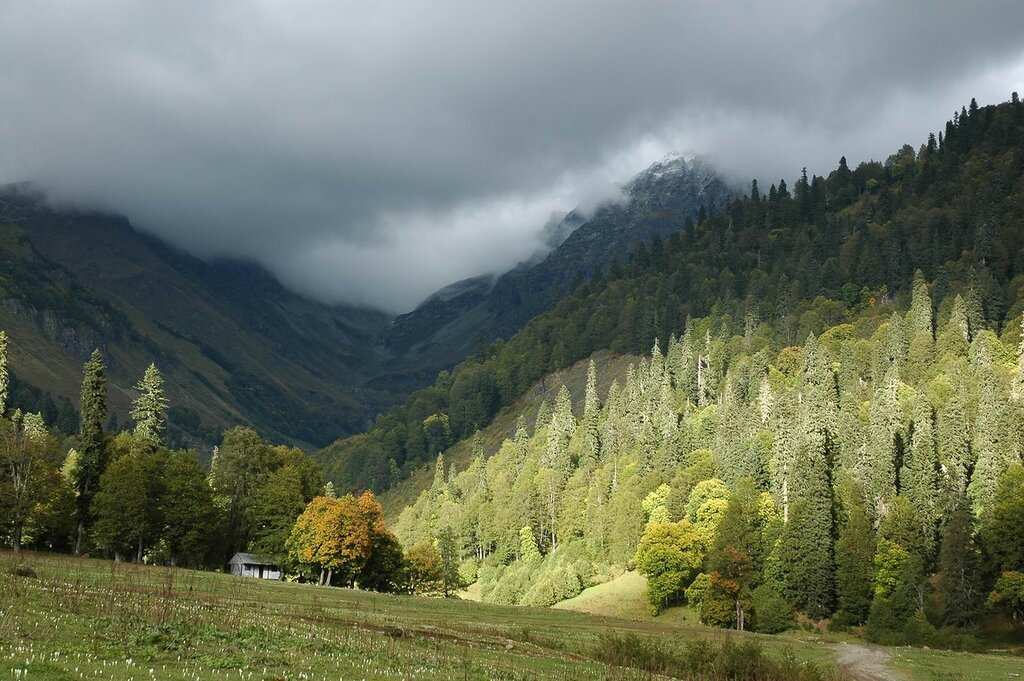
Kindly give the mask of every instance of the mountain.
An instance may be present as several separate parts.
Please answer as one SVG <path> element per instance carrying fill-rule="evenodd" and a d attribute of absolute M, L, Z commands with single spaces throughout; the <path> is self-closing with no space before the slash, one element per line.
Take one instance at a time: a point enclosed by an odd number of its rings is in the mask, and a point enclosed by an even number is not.
<path fill-rule="evenodd" d="M 393 320 L 386 333 L 386 347 L 396 357 L 386 365 L 389 372 L 421 385 L 443 369 L 448 369 L 496 338 L 507 338 L 564 294 L 578 277 L 589 278 L 615 262 L 624 260 L 637 243 L 668 236 L 708 209 L 724 205 L 733 192 L 708 163 L 700 159 L 689 161 L 681 157 L 668 157 L 632 178 L 623 188 L 619 200 L 600 206 L 590 216 L 577 209 L 563 216 L 554 216 L 541 232 L 549 251 L 523 262 L 497 278 L 480 277 L 453 284 L 430 296 L 418 308 Z"/>
<path fill-rule="evenodd" d="M 116 419 L 125 420 L 133 396 L 132 387 L 149 362 L 156 362 L 166 377 L 171 405 L 171 432 L 176 441 L 209 448 L 226 425 L 250 423 L 268 437 L 314 447 L 365 429 L 375 416 L 498 336 L 508 335 L 549 304 L 579 275 L 589 276 L 629 250 L 631 244 L 680 227 L 681 218 L 722 200 L 727 191 L 707 165 L 674 159 L 650 168 L 626 186 L 623 202 L 601 208 L 586 220 L 577 211 L 552 217 L 542 230 L 544 250 L 501 277 L 486 275 L 455 283 L 433 294 L 413 312 L 393 320 L 379 311 L 324 304 L 287 290 L 267 271 L 252 262 L 197 259 L 135 229 L 126 217 L 106 213 L 53 207 L 31 183 L 0 187 L 0 256 L 5 266 L 0 285 L 0 325 L 13 337 L 12 384 L 21 404 L 32 405 L 67 432 L 73 432 L 82 363 L 95 347 L 104 352 L 112 382 L 109 400 Z M 38 349 L 45 349 L 48 360 L 42 363 Z"/>
<path fill-rule="evenodd" d="M 270 274 L 253 263 L 224 260 L 206 263 L 136 231 L 124 216 L 52 209 L 30 185 L 13 185 L 0 191 L 0 324 L 12 337 L 12 369 L 18 384 L 77 402 L 82 364 L 94 348 L 101 348 L 109 367 L 111 407 L 120 420 L 126 416 L 133 395 L 132 388 L 149 362 L 157 362 L 167 382 L 172 430 L 183 442 L 213 444 L 224 425 L 250 423 L 270 437 L 313 446 L 364 428 L 369 418 L 394 398 L 363 386 L 380 364 L 379 339 L 389 317 L 373 310 L 325 305 L 288 291 Z"/>
<path fill-rule="evenodd" d="M 908 296 L 916 269 L 928 278 L 940 317 L 948 316 L 957 294 L 962 295 L 971 328 L 1009 329 L 1024 309 L 1024 225 L 1021 221 L 1024 124 L 1024 106 L 1015 102 L 965 111 L 947 125 L 941 143 L 934 134 L 918 151 L 907 144 L 882 163 L 871 161 L 850 169 L 844 157 L 828 177 L 800 177 L 790 190 L 782 180 L 763 193 L 752 185 L 749 197 L 733 199 L 717 214 L 672 233 L 666 240 L 638 248 L 627 262 L 579 285 L 505 341 L 488 346 L 378 420 L 369 432 L 336 443 L 317 454 L 327 474 L 342 488 L 388 489 L 412 475 L 444 449 L 423 424 L 447 423 L 453 443 L 485 427 L 501 408 L 513 403 L 547 375 L 603 349 L 637 355 L 684 332 L 687 319 L 716 314 L 725 335 L 703 337 L 702 382 L 719 381 L 729 366 L 715 361 L 715 348 L 746 341 L 763 325 L 769 325 L 775 342 L 797 347 L 812 333 L 837 325 L 865 306 L 885 306 Z M 901 340 L 890 352 L 904 352 Z M 876 360 L 859 355 L 862 364 Z"/>
<path fill-rule="evenodd" d="M 706 625 L 780 633 L 805 617 L 842 628 L 863 626 L 867 639 L 888 644 L 947 645 L 945 634 L 984 630 L 1010 615 L 1024 560 L 1019 548 L 1024 471 L 1024 107 L 1015 94 L 1009 103 L 965 109 L 917 150 L 906 145 L 884 161 L 849 167 L 844 157 L 828 176 L 801 176 L 790 191 L 783 182 L 731 201 L 724 211 L 638 251 L 624 265 L 578 287 L 508 340 L 471 359 L 362 437 L 388 444 L 403 425 L 406 443 L 417 408 L 436 408 L 423 427 L 432 436 L 446 415 L 458 437 L 431 462 L 415 467 L 386 494 L 392 500 L 420 492 L 391 525 L 405 547 L 445 537 L 482 602 L 546 607 L 632 568 L 647 576 L 647 602 L 653 612 L 684 602 Z M 584 387 L 579 366 L 534 382 L 555 399 L 536 406 L 523 378 L 591 356 Z M 653 349 L 624 371 L 601 358 Z M 493 406 L 496 393 L 508 406 L 489 425 L 481 406 Z M 509 411 L 527 415 L 511 433 Z M 1019 641 L 1024 628 L 1005 629 Z"/>

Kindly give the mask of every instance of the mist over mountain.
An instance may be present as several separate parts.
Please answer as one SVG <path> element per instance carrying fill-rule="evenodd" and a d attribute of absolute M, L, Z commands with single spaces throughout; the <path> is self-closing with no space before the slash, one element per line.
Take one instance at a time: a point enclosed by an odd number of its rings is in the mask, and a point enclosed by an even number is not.
<path fill-rule="evenodd" d="M 937 129 L 965 100 L 998 101 L 1022 75 L 1020 2 L 868 2 L 816 3 L 803 0 L 745 4 L 641 2 L 601 7 L 575 0 L 557 5 L 531 0 L 487 9 L 473 2 L 387 6 L 305 0 L 285 6 L 264 3 L 188 3 L 188 10 L 115 0 L 84 4 L 8 3 L 0 10 L 0 149 L 0 182 L 34 180 L 60 202 L 129 215 L 135 227 L 201 258 L 224 257 L 257 261 L 288 287 L 323 301 L 365 305 L 403 314 L 449 282 L 508 270 L 544 244 L 540 230 L 553 211 L 595 205 L 616 193 L 621 182 L 672 150 L 708 155 L 725 176 L 747 183 L 830 170 L 841 155 L 856 161 L 882 158 L 923 129 Z"/>

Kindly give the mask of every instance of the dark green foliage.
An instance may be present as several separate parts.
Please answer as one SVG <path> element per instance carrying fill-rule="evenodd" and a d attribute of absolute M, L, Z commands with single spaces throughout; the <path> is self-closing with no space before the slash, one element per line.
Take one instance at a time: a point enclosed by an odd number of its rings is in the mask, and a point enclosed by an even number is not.
<path fill-rule="evenodd" d="M 860 487 L 853 482 L 846 495 L 845 521 L 841 526 L 836 547 L 836 573 L 838 608 L 834 621 L 840 626 L 860 625 L 866 621 L 872 600 L 872 578 L 876 541 Z"/>
<path fill-rule="evenodd" d="M 375 532 L 372 537 L 372 543 L 369 558 L 356 576 L 356 583 L 360 589 L 375 591 L 385 593 L 400 593 L 408 590 L 409 570 L 399 542 L 391 532 Z"/>
<path fill-rule="evenodd" d="M 439 534 L 437 545 L 440 562 L 439 566 L 442 591 L 445 598 L 454 596 L 455 592 L 465 586 L 459 572 L 459 565 L 461 560 L 456 536 L 451 526 L 446 526 Z"/>
<path fill-rule="evenodd" d="M 1007 469 L 1001 476 L 992 507 L 984 519 L 983 528 L 983 537 L 987 551 L 991 553 L 998 571 L 1003 572 L 1024 572 L 1024 512 L 1024 465 L 1016 464 Z"/>
<path fill-rule="evenodd" d="M 249 537 L 248 548 L 254 553 L 274 559 L 279 565 L 283 565 L 288 553 L 285 544 L 297 517 L 302 513 L 311 497 L 307 498 L 304 494 L 300 472 L 295 466 L 285 465 L 270 474 L 266 481 L 257 489 L 246 506 L 244 512 Z"/>
<path fill-rule="evenodd" d="M 96 519 L 93 530 L 94 540 L 99 547 L 113 554 L 118 558 L 132 557 L 141 562 L 145 548 L 155 540 L 159 529 L 157 507 L 152 501 L 160 496 L 158 486 L 159 478 L 155 475 L 157 452 L 139 452 L 138 454 L 121 456 L 111 463 L 100 478 L 98 488 L 92 503 L 92 513 Z"/>
<path fill-rule="evenodd" d="M 74 553 L 79 553 L 86 525 L 89 521 L 89 511 L 100 477 L 106 468 L 107 460 L 103 427 L 107 417 L 105 365 L 101 354 L 98 349 L 93 351 L 91 359 L 84 365 L 80 405 L 81 416 L 79 429 L 78 460 L 74 476 L 77 491 L 78 515 L 78 529 Z"/>
<path fill-rule="evenodd" d="M 218 516 L 213 500 L 213 495 L 205 479 L 205 474 L 194 452 L 182 451 L 162 451 L 159 456 L 164 460 L 159 462 L 158 483 L 160 496 L 155 500 L 159 527 L 159 536 L 169 564 L 190 567 L 199 567 L 207 563 L 207 556 L 218 525 Z"/>
<path fill-rule="evenodd" d="M 974 624 L 980 612 L 985 595 L 982 586 L 982 557 L 973 540 L 972 517 L 963 502 L 945 522 L 942 534 L 938 568 L 938 592 L 944 611 L 943 622 L 955 626 L 966 626 Z"/>

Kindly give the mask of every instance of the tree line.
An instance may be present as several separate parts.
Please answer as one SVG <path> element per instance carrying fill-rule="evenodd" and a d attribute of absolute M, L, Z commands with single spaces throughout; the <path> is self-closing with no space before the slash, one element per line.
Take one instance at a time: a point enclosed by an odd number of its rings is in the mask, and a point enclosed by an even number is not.
<path fill-rule="evenodd" d="M 1021 316 L 997 333 L 970 312 L 969 291 L 952 292 L 936 304 L 931 295 L 937 286 L 917 273 L 909 306 L 902 309 L 878 289 L 864 306 L 850 309 L 836 301 L 843 323 L 818 328 L 800 345 L 782 345 L 772 324 L 752 318 L 708 317 L 689 321 L 683 333 L 633 367 L 603 395 L 597 395 L 597 368 L 591 361 L 582 407 L 574 415 L 572 398 L 563 386 L 553 405 L 541 404 L 531 428 L 524 420 L 493 456 L 487 458 L 478 437 L 473 461 L 464 471 L 447 470 L 438 456 L 433 485 L 400 514 L 394 531 L 407 544 L 455 533 L 465 580 L 479 580 L 483 601 L 549 606 L 631 568 L 646 574 L 651 610 L 686 603 L 708 624 L 773 632 L 793 626 L 797 614 L 838 627 L 865 627 L 868 637 L 885 642 L 960 643 L 983 622 L 1020 619 L 1024 598 L 1024 354 Z"/>
<path fill-rule="evenodd" d="M 24 547 L 106 556 L 113 559 L 196 568 L 222 568 L 236 551 L 250 551 L 274 562 L 296 577 L 381 591 L 450 594 L 459 585 L 452 539 L 412 547 L 407 554 L 385 526 L 382 509 L 371 492 L 337 497 L 331 483 L 325 484 L 318 464 L 296 448 L 270 445 L 249 427 L 236 427 L 226 431 L 207 469 L 194 450 L 174 450 L 166 447 L 166 414 L 168 406 L 159 369 L 151 364 L 135 387 L 131 429 L 108 433 L 106 368 L 100 351 L 95 351 L 83 368 L 78 434 L 64 438 L 38 414 L 9 409 L 8 336 L 0 330 L 0 416 L 0 459 L 0 541 L 17 551 Z"/>

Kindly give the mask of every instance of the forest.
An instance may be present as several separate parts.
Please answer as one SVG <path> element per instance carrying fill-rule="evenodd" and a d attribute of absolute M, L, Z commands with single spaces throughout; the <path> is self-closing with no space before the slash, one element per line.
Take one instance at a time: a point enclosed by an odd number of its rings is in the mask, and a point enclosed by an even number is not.
<path fill-rule="evenodd" d="M 796 618 L 830 619 L 833 627 L 865 626 L 868 637 L 881 642 L 968 645 L 981 622 L 1017 622 L 1024 613 L 1024 556 L 1018 548 L 1024 529 L 1024 342 L 1021 300 L 1023 109 L 1016 96 L 1000 107 L 966 108 L 916 152 L 908 146 L 886 161 L 848 169 L 844 158 L 829 178 L 799 178 L 792 196 L 782 181 L 762 196 L 755 182 L 748 196 L 666 242 L 640 248 L 627 265 L 586 284 L 503 346 L 460 367 L 448 381 L 451 431 L 464 435 L 467 398 L 454 387 L 466 372 L 497 392 L 481 404 L 507 404 L 523 389 L 509 376 L 530 375 L 533 362 L 559 366 L 607 339 L 614 350 L 636 352 L 639 342 L 654 342 L 653 352 L 600 396 L 593 364 L 581 412 L 574 415 L 568 390 L 539 408 L 534 423 L 523 422 L 492 457 L 479 443 L 468 470 L 447 469 L 439 455 L 432 486 L 401 514 L 394 529 L 405 544 L 452 531 L 460 538 L 464 579 L 478 582 L 483 601 L 540 605 L 556 603 L 632 568 L 647 575 L 651 610 L 685 602 L 708 624 L 773 632 L 791 627 Z M 369 437 L 387 438 L 402 412 L 392 412 Z M 443 413 L 426 417 L 422 429 L 428 441 Z"/>
<path fill-rule="evenodd" d="M 236 551 L 251 551 L 284 568 L 292 579 L 392 592 L 449 594 L 455 585 L 457 561 L 453 543 L 412 547 L 407 556 L 384 522 L 383 512 L 372 492 L 338 497 L 331 483 L 325 484 L 318 464 L 297 448 L 266 443 L 252 428 L 239 426 L 226 431 L 207 469 L 196 451 L 169 449 L 166 438 L 168 404 L 159 370 L 152 364 L 135 387 L 131 429 L 108 432 L 106 368 L 100 351 L 95 351 L 83 368 L 79 433 L 68 438 L 39 414 L 8 407 L 8 336 L 0 330 L 0 412 L 9 416 L 0 421 L 0 541 L 17 551 L 26 548 L 105 557 L 138 563 L 221 570 Z"/>

